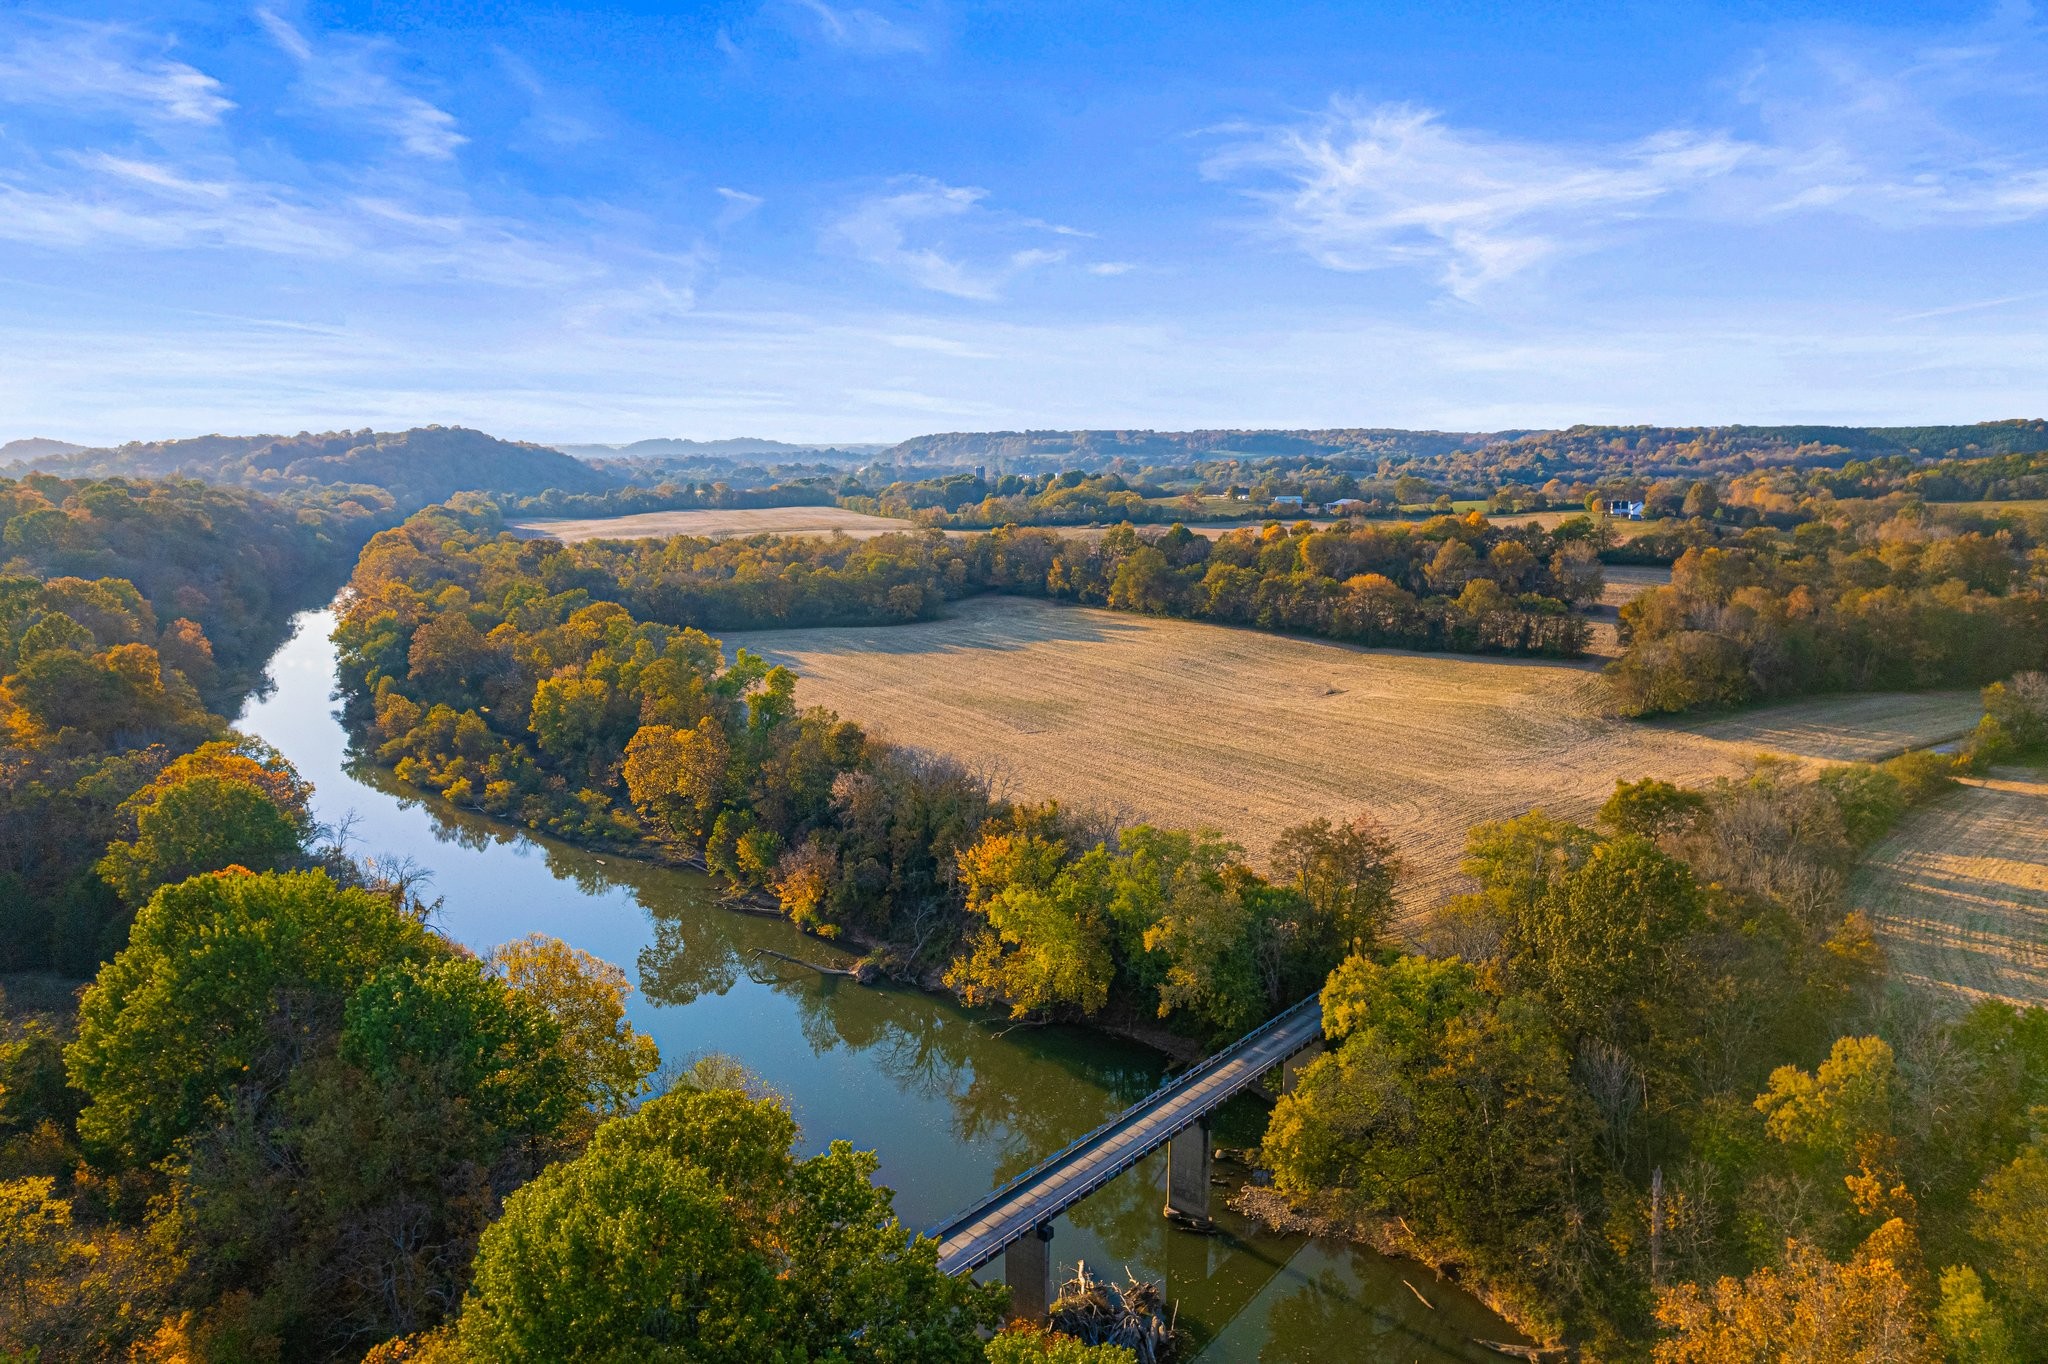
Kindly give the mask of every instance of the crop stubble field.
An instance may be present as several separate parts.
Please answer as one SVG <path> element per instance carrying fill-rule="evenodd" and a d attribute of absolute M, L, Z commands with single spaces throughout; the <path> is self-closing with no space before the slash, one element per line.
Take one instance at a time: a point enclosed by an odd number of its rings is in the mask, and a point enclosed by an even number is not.
<path fill-rule="evenodd" d="M 1987 996 L 2024 1004 L 2048 1004 L 2048 768 L 1999 768 L 1928 807 L 1912 812 L 1865 860 L 1850 888 L 1852 902 L 1875 920 L 1895 978 L 1942 993 L 1961 1005 Z"/>
<path fill-rule="evenodd" d="M 574 542 L 598 539 L 654 539 L 688 535 L 715 539 L 767 534 L 821 536 L 842 533 L 859 538 L 921 529 L 914 522 L 831 507 L 804 507 L 678 510 L 582 519 L 531 519 L 507 523 L 519 535 Z M 1327 517 L 1294 517 L 1190 523 L 1190 529 L 1213 540 L 1232 530 L 1279 524 L 1294 525 L 1305 519 L 1318 526 L 1334 524 Z M 1570 513 L 1526 513 L 1494 518 L 1501 525 L 1529 522 L 1552 525 Z M 1109 526 L 1048 526 L 1059 534 L 1099 539 Z M 1654 523 L 1615 523 L 1620 539 L 1634 538 Z M 1139 527 L 1142 534 L 1164 533 L 1163 523 Z M 945 533 L 958 536 L 981 533 L 973 530 L 950 530 Z"/>
<path fill-rule="evenodd" d="M 1974 692 L 1820 698 L 1702 722 L 1646 724 L 1615 721 L 1599 713 L 1600 679 L 1587 666 L 1359 649 L 1226 627 L 991 596 L 957 604 L 948 619 L 900 626 L 730 633 L 726 638 L 797 670 L 801 703 L 826 705 L 895 742 L 948 754 L 995 776 L 1005 795 L 1063 801 L 1173 826 L 1219 828 L 1260 858 L 1278 830 L 1309 818 L 1371 810 L 1399 841 L 1410 868 L 1402 898 L 1412 910 L 1455 891 L 1467 826 L 1541 806 L 1560 816 L 1587 820 L 1620 780 L 1652 775 L 1683 782 L 1736 773 L 1761 751 L 1832 761 L 1880 757 L 1968 730 L 1980 711 Z"/>
<path fill-rule="evenodd" d="M 892 518 L 872 516 L 835 507 L 805 507 L 681 510 L 584 519 L 531 520 L 509 523 L 512 530 L 525 535 L 573 542 L 597 539 L 665 538 L 684 535 L 711 538 L 734 538 L 766 533 L 801 535 L 844 533 L 858 538 L 919 529 L 913 523 Z"/>

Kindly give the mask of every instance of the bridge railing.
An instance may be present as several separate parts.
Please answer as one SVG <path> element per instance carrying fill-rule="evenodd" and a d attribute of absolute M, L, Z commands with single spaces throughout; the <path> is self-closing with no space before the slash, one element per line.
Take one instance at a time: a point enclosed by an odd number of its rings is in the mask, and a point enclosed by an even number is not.
<path fill-rule="evenodd" d="M 955 1229 L 972 1222 L 983 1210 L 1065 1162 L 1069 1157 L 1145 1111 L 1158 1106 L 1235 1059 L 1239 1053 L 1311 1008 L 1320 1007 L 1320 991 L 1274 1016 L 1236 1042 L 1171 1079 L 1114 1116 L 980 1198 L 966 1209 L 922 1234 L 941 1243 Z M 1119 1162 L 1109 1176 L 1120 1173 L 1142 1155 Z M 1091 1180 L 1075 1200 L 1098 1187 L 1103 1180 Z"/>

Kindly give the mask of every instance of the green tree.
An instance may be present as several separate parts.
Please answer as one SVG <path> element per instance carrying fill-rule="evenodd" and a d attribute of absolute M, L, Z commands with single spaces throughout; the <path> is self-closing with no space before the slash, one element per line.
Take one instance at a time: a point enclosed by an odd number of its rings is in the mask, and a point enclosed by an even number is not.
<path fill-rule="evenodd" d="M 382 1084 L 392 1083 L 408 1065 L 439 1073 L 448 1090 L 470 1104 L 484 1123 L 493 1128 L 548 1133 L 559 1127 L 577 1098 L 570 1062 L 561 1045 L 561 1029 L 540 1003 L 515 991 L 465 956 L 402 961 L 383 967 L 348 996 L 343 1017 L 340 1055 Z"/>
<path fill-rule="evenodd" d="M 989 1340 L 985 1350 L 986 1364 L 1138 1364 L 1136 1352 L 1128 1347 L 1110 1344 L 1088 1345 L 1076 1337 L 1027 1323 L 1012 1323 Z"/>
<path fill-rule="evenodd" d="M 161 1158 L 241 1076 L 279 1022 L 291 1027 L 295 1005 L 311 993 L 342 1000 L 379 970 L 396 961 L 421 958 L 429 951 L 426 931 L 381 896 L 336 886 L 322 871 L 269 875 L 226 873 L 201 876 L 159 890 L 138 914 L 128 944 L 81 995 L 78 1036 L 65 1053 L 71 1081 L 89 1100 L 79 1119 L 79 1133 L 96 1160 L 137 1166 Z"/>
<path fill-rule="evenodd" d="M 890 1193 L 871 1184 L 876 1159 L 837 1141 L 826 1153 L 800 1162 L 790 1154 L 797 1127 L 780 1105 L 729 1090 L 683 1091 L 665 1096 L 601 1127 L 582 1156 L 551 1167 L 507 1200 L 503 1216 L 483 1236 L 458 1332 L 467 1353 L 504 1364 L 592 1361 L 756 1361 L 763 1358 L 971 1362 L 983 1353 L 976 1332 L 994 1324 L 1004 1291 L 940 1273 L 934 1243 L 913 1237 L 892 1215 Z M 592 1272 L 592 1266 L 626 1267 L 628 1272 Z"/>
<path fill-rule="evenodd" d="M 1953 1266 L 1942 1271 L 1939 1283 L 1939 1300 L 1933 1315 L 1933 1325 L 1954 1364 L 2020 1364 L 2021 1354 L 2003 1317 L 1985 1295 L 1981 1279 L 1970 1266 Z"/>
<path fill-rule="evenodd" d="M 1526 997 L 1499 999 L 1482 988 L 1479 972 L 1461 961 L 1404 956 L 1386 964 L 1355 956 L 1334 972 L 1324 993 L 1324 1025 L 1332 1049 L 1302 1070 L 1296 1090 L 1276 1105 L 1262 1148 L 1278 1190 L 1297 1203 L 1339 1215 L 1401 1217 L 1423 1244 L 1455 1256 L 1498 1285 L 1515 1287 L 1517 1304 L 1546 1332 L 1589 1327 L 1600 1311 L 1591 1300 L 1616 1271 L 1613 1248 L 1594 1231 L 1604 1217 L 1584 1174 L 1597 1166 L 1591 1113 L 1570 1080 L 1570 1058 L 1534 1001 Z"/>
<path fill-rule="evenodd" d="M 1171 609 L 1178 586 L 1178 581 L 1163 552 L 1156 546 L 1146 545 L 1127 555 L 1118 566 L 1110 588 L 1108 603 L 1112 608 L 1164 615 Z"/>
<path fill-rule="evenodd" d="M 1976 1207 L 1972 1230 L 1990 1252 L 1982 1266 L 2006 1302 L 2015 1309 L 2015 1321 L 2032 1347 L 2048 1346 L 2048 1134 L 2038 1135 L 2011 1162 L 1991 1173 L 1972 1197 Z"/>
<path fill-rule="evenodd" d="M 982 919 L 983 927 L 972 937 L 970 954 L 949 971 L 946 982 L 971 1003 L 1007 1003 L 1014 1018 L 1063 1008 L 1089 1016 L 1105 1004 L 1116 971 L 1109 903 L 1114 891 L 1112 858 L 1101 848 L 1069 863 L 1064 842 L 1023 832 L 991 832 L 959 855 L 968 913 Z"/>
<path fill-rule="evenodd" d="M 202 770 L 187 773 L 171 770 L 128 804 L 135 818 L 135 839 L 111 843 L 96 869 L 127 905 L 139 905 L 160 886 L 234 865 L 261 872 L 282 869 L 300 860 L 311 825 L 302 804 L 296 809 L 280 804 L 273 791 L 242 775 Z"/>
<path fill-rule="evenodd" d="M 1685 940 L 1701 920 L 1702 898 L 1688 867 L 1635 833 L 1602 841 L 1590 831 L 1534 812 L 1518 819 L 1475 827 L 1469 836 L 1466 870 L 1483 884 L 1490 905 L 1504 927 L 1509 970 L 1517 981 L 1542 992 L 1567 1035 L 1605 1034 L 1635 1026 L 1677 970 Z"/>
<path fill-rule="evenodd" d="M 1615 791 L 1602 806 L 1597 817 L 1600 823 L 1617 833 L 1632 834 L 1655 840 L 1671 834 L 1681 833 L 1691 828 L 1705 811 L 1708 804 L 1706 795 L 1654 778 L 1645 778 L 1635 782 L 1617 780 Z"/>

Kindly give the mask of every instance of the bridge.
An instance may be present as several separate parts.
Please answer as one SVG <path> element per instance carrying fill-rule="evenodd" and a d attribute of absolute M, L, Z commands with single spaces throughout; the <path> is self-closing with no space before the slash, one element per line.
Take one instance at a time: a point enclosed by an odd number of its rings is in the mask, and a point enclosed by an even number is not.
<path fill-rule="evenodd" d="M 1272 1069 L 1283 1066 L 1284 1087 L 1291 1087 L 1294 1058 L 1322 1039 L 1320 996 L 1311 996 L 1167 1083 L 1142 1100 L 925 1234 L 939 1244 L 939 1268 L 950 1274 L 969 1273 L 1005 1253 L 1012 1315 L 1042 1320 L 1051 1302 L 1053 1263 L 1049 1248 L 1054 1218 L 1163 1146 L 1170 1145 L 1166 1216 L 1198 1224 L 1208 1223 L 1212 1164 L 1211 1116 L 1224 1102 L 1254 1086 Z"/>

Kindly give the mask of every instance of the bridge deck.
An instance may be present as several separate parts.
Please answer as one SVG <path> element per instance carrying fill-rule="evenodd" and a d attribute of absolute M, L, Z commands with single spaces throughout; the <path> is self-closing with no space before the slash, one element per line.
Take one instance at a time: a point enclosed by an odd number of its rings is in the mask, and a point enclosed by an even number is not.
<path fill-rule="evenodd" d="M 1172 1080 L 1135 1105 L 925 1234 L 940 1242 L 939 1267 L 949 1274 L 964 1273 L 987 1263 L 1012 1242 L 1055 1217 L 1207 1115 L 1321 1035 L 1320 997 L 1311 996 L 1219 1053 Z"/>

